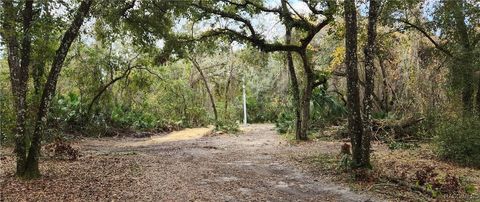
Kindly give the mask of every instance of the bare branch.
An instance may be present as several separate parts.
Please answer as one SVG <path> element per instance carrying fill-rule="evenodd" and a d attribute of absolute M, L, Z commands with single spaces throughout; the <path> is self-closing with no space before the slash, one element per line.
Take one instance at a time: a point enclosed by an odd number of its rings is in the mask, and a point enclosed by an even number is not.
<path fill-rule="evenodd" d="M 419 26 L 412 23 L 407 20 L 403 19 L 393 19 L 400 22 L 401 22 L 410 26 L 411 27 L 412 27 L 423 34 L 434 46 L 442 52 L 446 54 L 448 56 L 454 58 L 456 58 L 452 53 L 445 49 L 431 37 L 429 33 Z"/>
<path fill-rule="evenodd" d="M 202 5 L 204 4 L 196 4 L 192 3 L 191 5 L 209 13 L 215 14 L 220 16 L 223 17 L 231 19 L 242 23 L 247 27 L 250 32 L 250 33 L 252 36 L 256 36 L 256 33 L 254 28 L 251 22 L 248 20 L 237 14 L 231 13 L 226 12 L 224 11 L 213 9 L 209 7 L 205 6 Z"/>

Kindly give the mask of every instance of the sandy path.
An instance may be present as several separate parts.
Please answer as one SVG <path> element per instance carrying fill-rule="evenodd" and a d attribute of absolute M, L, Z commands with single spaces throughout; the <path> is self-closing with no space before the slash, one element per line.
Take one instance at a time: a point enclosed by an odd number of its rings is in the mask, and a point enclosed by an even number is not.
<path fill-rule="evenodd" d="M 311 145 L 290 146 L 275 133 L 272 125 L 253 125 L 242 128 L 245 132 L 237 136 L 231 135 L 200 137 L 209 132 L 207 129 L 185 131 L 168 136 L 148 138 L 140 140 L 89 140 L 78 143 L 83 155 L 78 161 L 72 162 L 46 161 L 42 163 L 42 172 L 47 173 L 44 178 L 31 182 L 20 182 L 10 174 L 14 171 L 3 163 L 1 169 L 10 169 L 2 186 L 2 197 L 8 201 L 29 200 L 50 201 L 54 200 L 103 201 L 107 200 L 136 201 L 358 201 L 375 200 L 368 196 L 354 193 L 344 187 L 330 183 L 319 176 L 313 176 L 294 165 L 288 157 L 291 153 L 312 151 Z M 329 151 L 336 149 L 336 145 L 324 145 L 313 149 Z"/>
<path fill-rule="evenodd" d="M 197 128 L 190 128 L 178 131 L 175 131 L 163 136 L 153 136 L 142 141 L 128 142 L 120 143 L 120 146 L 125 147 L 134 147 L 154 145 L 169 142 L 182 141 L 193 140 L 198 139 L 213 132 L 214 128 L 212 125 L 211 127 Z"/>

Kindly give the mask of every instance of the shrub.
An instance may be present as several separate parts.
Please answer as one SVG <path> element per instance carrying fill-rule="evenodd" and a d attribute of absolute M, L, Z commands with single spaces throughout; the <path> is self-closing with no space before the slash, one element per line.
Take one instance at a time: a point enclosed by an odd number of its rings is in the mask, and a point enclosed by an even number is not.
<path fill-rule="evenodd" d="M 236 133 L 240 131 L 239 127 L 239 123 L 234 121 L 226 120 L 219 120 L 217 124 L 217 126 L 216 130 L 218 131 L 222 131 L 226 133 L 232 133 L 232 134 Z"/>
<path fill-rule="evenodd" d="M 54 100 L 49 115 L 50 125 L 53 127 L 61 127 L 64 129 L 72 129 L 72 127 L 81 125 L 84 111 L 83 113 L 81 105 L 81 100 L 79 95 L 74 93 L 69 93 L 66 95 L 59 94 Z"/>
<path fill-rule="evenodd" d="M 293 113 L 289 111 L 285 111 L 281 113 L 276 121 L 276 128 L 279 133 L 283 134 L 293 132 L 295 129 L 295 120 L 294 113 Z"/>
<path fill-rule="evenodd" d="M 317 88 L 313 91 L 312 100 L 313 105 L 311 109 L 311 117 L 312 127 L 316 127 L 323 128 L 327 126 L 332 124 L 337 125 L 343 118 L 346 113 L 346 109 L 344 105 L 340 102 L 336 96 L 331 95 L 327 93 L 326 86 L 321 86 L 323 87 Z"/>
<path fill-rule="evenodd" d="M 439 154 L 442 158 L 449 160 L 468 166 L 480 167 L 480 121 L 475 117 L 468 117 L 454 120 L 446 121 L 439 125 L 437 132 L 437 136 L 436 141 Z"/>
<path fill-rule="evenodd" d="M 249 96 L 247 98 L 247 103 L 248 116 L 249 122 L 254 123 L 270 123 L 275 121 L 280 108 L 278 103 L 270 98 L 266 97 L 264 94 L 260 94 L 253 96 L 255 95 Z"/>
<path fill-rule="evenodd" d="M 111 114 L 110 118 L 113 125 L 117 127 L 123 128 L 142 129 L 152 129 L 156 127 L 158 123 L 158 121 L 155 116 L 147 112 L 143 112 L 138 110 L 132 110 L 126 109 L 128 110 L 122 109 L 126 107 L 115 107 Z"/>

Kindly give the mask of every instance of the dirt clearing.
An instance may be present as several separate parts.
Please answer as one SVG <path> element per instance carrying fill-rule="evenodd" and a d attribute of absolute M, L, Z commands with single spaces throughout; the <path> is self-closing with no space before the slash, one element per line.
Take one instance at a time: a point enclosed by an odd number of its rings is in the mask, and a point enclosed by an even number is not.
<path fill-rule="evenodd" d="M 82 156 L 76 161 L 64 161 L 44 159 L 41 162 L 41 170 L 44 175 L 41 179 L 30 181 L 17 180 L 14 176 L 14 160 L 12 155 L 3 153 L 1 167 L 2 172 L 1 197 L 7 201 L 61 201 L 68 200 L 79 201 L 108 200 L 163 201 L 332 201 L 354 201 L 377 200 L 367 195 L 354 193 L 344 186 L 332 183 L 322 176 L 313 176 L 291 161 L 290 154 L 300 152 L 336 151 L 338 145 L 328 144 L 314 148 L 302 144 L 291 146 L 275 133 L 273 125 L 252 125 L 242 128 L 244 132 L 238 135 L 204 136 L 212 129 L 191 130 L 176 132 L 166 136 L 140 139 L 116 139 L 86 140 L 75 143 L 75 147 L 79 149 Z"/>

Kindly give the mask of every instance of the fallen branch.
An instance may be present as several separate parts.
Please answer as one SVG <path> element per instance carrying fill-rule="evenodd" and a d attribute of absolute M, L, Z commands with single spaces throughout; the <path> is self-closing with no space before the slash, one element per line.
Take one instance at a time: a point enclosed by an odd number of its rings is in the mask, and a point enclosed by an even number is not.
<path fill-rule="evenodd" d="M 379 131 L 383 131 L 390 132 L 394 133 L 395 139 L 399 138 L 404 135 L 407 129 L 410 128 L 424 120 L 424 117 L 417 118 L 413 117 L 409 118 L 408 118 L 400 120 L 382 120 L 376 119 L 372 121 L 373 126 L 373 130 L 378 132 Z"/>

